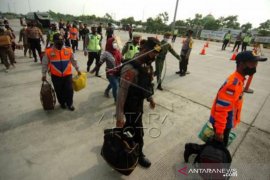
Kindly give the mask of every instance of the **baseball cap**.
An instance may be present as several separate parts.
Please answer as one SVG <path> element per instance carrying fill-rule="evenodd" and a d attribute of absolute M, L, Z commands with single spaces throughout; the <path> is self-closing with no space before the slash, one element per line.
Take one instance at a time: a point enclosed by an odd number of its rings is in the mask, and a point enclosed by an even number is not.
<path fill-rule="evenodd" d="M 240 52 L 236 57 L 236 62 L 245 61 L 266 61 L 267 59 L 268 58 L 262 57 L 260 56 L 255 53 L 256 52 L 250 51 L 243 51 L 245 52 Z"/>

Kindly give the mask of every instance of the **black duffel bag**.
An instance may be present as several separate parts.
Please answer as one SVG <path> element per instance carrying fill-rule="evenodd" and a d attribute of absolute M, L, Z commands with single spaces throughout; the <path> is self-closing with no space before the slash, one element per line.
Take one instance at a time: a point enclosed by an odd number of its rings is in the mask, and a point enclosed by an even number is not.
<path fill-rule="evenodd" d="M 53 110 L 55 106 L 56 102 L 56 98 L 54 89 L 53 88 L 49 82 L 47 81 L 43 81 L 41 86 L 40 95 L 41 104 L 42 104 L 44 110 Z"/>
<path fill-rule="evenodd" d="M 104 142 L 101 150 L 101 154 L 105 161 L 114 169 L 122 174 L 126 175 L 126 176 L 130 175 L 137 165 L 138 162 L 139 148 L 138 144 L 134 142 L 131 135 L 128 131 L 124 132 L 122 128 L 115 128 L 113 129 L 108 129 L 104 130 Z"/>
<path fill-rule="evenodd" d="M 231 162 L 232 162 L 232 158 L 230 153 L 223 143 L 215 140 L 214 140 L 207 142 L 196 157 L 194 163 L 198 163 L 199 167 L 199 168 L 207 170 L 208 169 L 223 169 L 224 171 L 219 173 L 202 173 L 200 174 L 203 179 L 227 179 L 226 175 L 230 168 Z"/>

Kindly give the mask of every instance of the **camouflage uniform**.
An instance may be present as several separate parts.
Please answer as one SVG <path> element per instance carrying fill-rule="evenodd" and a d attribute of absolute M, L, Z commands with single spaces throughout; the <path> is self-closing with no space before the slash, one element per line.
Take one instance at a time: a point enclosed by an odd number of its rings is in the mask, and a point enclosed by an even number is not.
<path fill-rule="evenodd" d="M 161 85 L 161 74 L 163 69 L 165 58 L 166 60 L 166 56 L 168 52 L 168 51 L 180 61 L 181 61 L 181 59 L 179 55 L 175 52 L 171 45 L 172 44 L 170 44 L 164 40 L 162 40 L 161 43 L 161 47 L 162 47 L 161 51 L 157 57 L 155 62 L 155 66 L 156 68 L 155 74 L 157 77 L 157 82 L 160 87 Z"/>

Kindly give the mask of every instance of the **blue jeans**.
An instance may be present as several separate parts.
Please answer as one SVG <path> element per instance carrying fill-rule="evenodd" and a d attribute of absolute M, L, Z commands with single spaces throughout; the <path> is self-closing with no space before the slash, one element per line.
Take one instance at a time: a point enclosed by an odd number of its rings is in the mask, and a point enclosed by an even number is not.
<path fill-rule="evenodd" d="M 108 75 L 107 78 L 109 81 L 109 85 L 107 87 L 105 91 L 107 92 L 111 91 L 109 90 L 112 89 L 113 96 L 116 103 L 116 101 L 118 88 L 119 86 L 119 77 L 111 75 Z"/>

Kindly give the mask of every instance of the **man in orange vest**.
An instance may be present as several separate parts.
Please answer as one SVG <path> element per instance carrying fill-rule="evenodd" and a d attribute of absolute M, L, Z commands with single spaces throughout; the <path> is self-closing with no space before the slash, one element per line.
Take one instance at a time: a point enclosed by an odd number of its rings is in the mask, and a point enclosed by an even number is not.
<path fill-rule="evenodd" d="M 213 104 L 211 111 L 211 115 L 209 121 L 213 125 L 215 136 L 214 134 L 214 139 L 219 142 L 223 142 L 224 146 L 228 145 L 229 136 L 231 129 L 235 127 L 239 124 L 240 120 L 243 100 L 244 84 L 245 76 L 251 76 L 256 72 L 256 68 L 259 61 L 266 61 L 267 59 L 256 55 L 254 52 L 250 51 L 240 52 L 236 57 L 236 71 L 229 76 L 225 82 L 221 87 L 218 92 Z M 185 145 L 185 150 L 184 157 L 186 162 L 187 162 L 189 155 L 198 153 L 198 152 L 202 146 L 195 144 L 189 143 Z"/>
<path fill-rule="evenodd" d="M 45 54 L 42 60 L 42 81 L 46 81 L 46 74 L 49 68 L 50 71 L 52 80 L 57 97 L 58 101 L 61 106 L 61 108 L 65 109 L 67 105 L 69 110 L 74 111 L 75 109 L 73 105 L 73 98 L 72 75 L 72 66 L 75 68 L 79 75 L 81 74 L 79 70 L 79 68 L 75 59 L 74 60 L 74 55 L 71 49 L 72 48 L 63 47 L 64 41 L 63 36 L 59 33 L 57 33 L 53 36 L 54 44 L 52 47 L 45 50 Z"/>
<path fill-rule="evenodd" d="M 79 34 L 76 24 L 72 24 L 74 25 L 69 29 L 69 38 L 71 41 L 72 49 L 75 54 L 75 52 L 76 48 L 78 51 L 78 44 Z"/>

